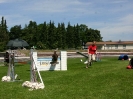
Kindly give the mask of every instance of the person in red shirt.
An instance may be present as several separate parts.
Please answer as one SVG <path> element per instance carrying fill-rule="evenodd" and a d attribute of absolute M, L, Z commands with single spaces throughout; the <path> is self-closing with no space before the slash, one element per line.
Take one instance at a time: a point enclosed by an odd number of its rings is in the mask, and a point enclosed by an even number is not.
<path fill-rule="evenodd" d="M 92 45 L 88 46 L 88 62 L 86 68 L 88 68 L 89 64 L 91 67 L 92 62 L 93 61 L 91 60 L 96 61 L 95 57 L 96 57 L 97 50 L 96 41 L 94 41 L 93 40 Z"/>

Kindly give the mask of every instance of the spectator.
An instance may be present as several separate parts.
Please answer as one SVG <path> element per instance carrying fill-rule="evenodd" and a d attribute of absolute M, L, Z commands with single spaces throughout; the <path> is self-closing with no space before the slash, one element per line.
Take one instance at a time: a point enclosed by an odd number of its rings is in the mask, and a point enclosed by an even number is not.
<path fill-rule="evenodd" d="M 52 56 L 52 62 L 56 63 L 58 59 L 58 54 L 57 56 L 56 51 L 54 51 L 54 54 Z"/>
<path fill-rule="evenodd" d="M 4 58 L 5 63 L 6 61 L 6 66 L 9 62 L 9 54 L 10 53 L 6 52 Z"/>

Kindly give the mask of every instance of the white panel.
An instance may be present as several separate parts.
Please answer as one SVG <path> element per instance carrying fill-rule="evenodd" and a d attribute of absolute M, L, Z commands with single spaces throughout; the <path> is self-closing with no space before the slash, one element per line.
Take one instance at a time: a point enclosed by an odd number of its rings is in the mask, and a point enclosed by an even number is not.
<path fill-rule="evenodd" d="M 38 66 L 37 66 L 39 70 L 39 71 L 52 70 L 60 70 L 61 69 L 60 64 L 60 58 L 58 58 L 57 63 L 58 64 L 51 64 L 52 58 L 38 58 Z"/>
<path fill-rule="evenodd" d="M 60 53 L 61 56 L 60 57 L 62 58 L 58 58 L 57 63 L 55 64 L 51 64 L 52 60 L 52 58 L 48 57 L 49 58 L 44 57 L 46 58 L 37 58 L 37 52 L 33 52 L 33 58 L 34 60 L 33 65 L 34 67 L 36 63 L 37 68 L 39 71 L 52 70 L 67 70 L 67 52 L 65 51 L 61 51 L 61 55 Z"/>
<path fill-rule="evenodd" d="M 67 52 L 65 51 L 61 51 L 61 70 L 67 70 Z"/>

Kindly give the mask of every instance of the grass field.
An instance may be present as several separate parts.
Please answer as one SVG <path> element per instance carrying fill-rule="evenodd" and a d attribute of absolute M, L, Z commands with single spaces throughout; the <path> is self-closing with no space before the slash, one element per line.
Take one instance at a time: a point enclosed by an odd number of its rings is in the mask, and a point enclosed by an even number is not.
<path fill-rule="evenodd" d="M 67 62 L 68 70 L 66 71 L 42 71 L 40 72 L 45 85 L 45 87 L 42 91 L 42 89 L 30 91 L 28 89 L 30 88 L 26 88 L 22 87 L 22 83 L 25 81 L 29 81 L 30 79 L 30 64 L 16 64 L 15 67 L 15 73 L 17 73 L 21 79 L 21 81 L 9 82 L 0 82 L 0 89 L 1 87 L 0 94 L 0 99 L 133 99 L 133 70 L 131 69 L 126 69 L 126 65 L 127 66 L 129 62 L 127 60 L 123 61 L 117 59 L 119 58 L 115 57 L 104 57 L 103 56 L 102 61 L 93 63 L 92 66 L 87 69 L 86 69 L 84 64 L 82 63 L 84 62 L 80 62 L 80 58 L 68 58 L 68 64 Z M 1 78 L 7 74 L 7 67 L 5 66 L 0 66 L 0 76 Z"/>

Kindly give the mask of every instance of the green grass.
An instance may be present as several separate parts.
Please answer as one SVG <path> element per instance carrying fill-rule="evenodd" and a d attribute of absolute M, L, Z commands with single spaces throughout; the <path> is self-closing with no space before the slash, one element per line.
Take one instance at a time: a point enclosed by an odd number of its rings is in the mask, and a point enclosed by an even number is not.
<path fill-rule="evenodd" d="M 0 94 L 0 99 L 133 99 L 133 70 L 126 69 L 127 64 L 128 66 L 128 61 L 121 61 L 116 57 L 110 57 L 112 58 L 107 57 L 103 57 L 101 62 L 93 62 L 92 66 L 87 69 L 86 69 L 84 63 L 80 62 L 80 58 L 68 58 L 68 64 L 67 62 L 68 70 L 66 71 L 44 71 L 40 72 L 45 85 L 45 87 L 42 91 L 42 89 L 31 91 L 30 91 L 26 88 L 22 87 L 22 83 L 25 81 L 30 80 L 30 64 L 25 64 L 27 65 L 21 64 L 16 64 L 15 70 L 21 79 L 21 81 L 11 82 L 0 82 L 0 89 L 1 87 Z M 0 76 L 1 78 L 7 74 L 7 67 L 5 66 L 0 66 Z"/>

